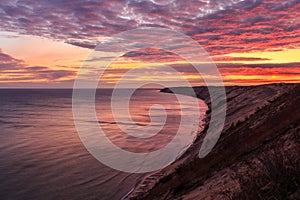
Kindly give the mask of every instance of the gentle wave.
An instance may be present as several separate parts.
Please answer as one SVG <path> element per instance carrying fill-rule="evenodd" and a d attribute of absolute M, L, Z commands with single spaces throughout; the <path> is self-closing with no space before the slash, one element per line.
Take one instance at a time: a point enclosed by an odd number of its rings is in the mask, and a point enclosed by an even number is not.
<path fill-rule="evenodd" d="M 143 174 L 130 174 L 117 171 L 106 166 L 92 157 L 82 144 L 77 134 L 74 124 L 72 110 L 72 91 L 68 90 L 0 90 L 0 141 L 0 171 L 0 195 L 2 199 L 120 199 L 129 193 Z M 150 97 L 158 97 L 161 102 L 166 104 L 166 109 L 171 115 L 171 122 L 179 117 L 178 107 L 171 108 L 176 103 L 174 98 L 170 95 L 159 93 L 155 90 L 146 90 L 137 94 L 134 110 L 131 112 L 134 122 L 120 121 L 114 121 L 109 110 L 110 102 L 108 96 L 112 92 L 108 90 L 102 91 L 98 89 L 96 105 L 98 121 L 88 121 L 104 127 L 115 143 L 128 144 L 134 149 L 142 149 L 148 146 L 150 150 L 154 149 L 157 145 L 172 136 L 175 130 L 174 125 L 169 124 L 161 136 L 161 141 L 138 143 L 125 136 L 116 134 L 118 130 L 118 125 L 122 125 L 130 129 L 143 132 L 143 128 L 149 125 L 149 118 L 148 107 L 154 102 L 149 102 Z M 152 126 L 160 126 L 164 124 L 156 123 Z"/>

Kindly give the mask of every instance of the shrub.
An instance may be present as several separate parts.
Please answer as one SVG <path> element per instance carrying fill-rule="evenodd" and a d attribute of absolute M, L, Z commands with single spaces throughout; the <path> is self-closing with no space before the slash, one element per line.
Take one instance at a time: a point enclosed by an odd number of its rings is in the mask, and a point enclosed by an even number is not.
<path fill-rule="evenodd" d="M 292 199 L 296 198 L 292 195 L 299 194 L 300 184 L 300 153 L 298 152 L 293 155 L 291 154 L 285 154 L 278 149 L 265 154 L 261 160 L 262 165 L 257 169 L 259 175 L 254 176 L 250 177 L 244 176 L 239 177 L 240 187 L 241 185 L 241 191 L 234 193 L 231 199 L 241 199 L 245 200 L 250 199 Z"/>

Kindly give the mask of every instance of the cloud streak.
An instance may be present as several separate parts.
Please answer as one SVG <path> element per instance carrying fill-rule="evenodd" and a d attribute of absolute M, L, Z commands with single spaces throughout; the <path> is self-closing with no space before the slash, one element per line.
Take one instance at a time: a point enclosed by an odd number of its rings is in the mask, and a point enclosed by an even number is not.
<path fill-rule="evenodd" d="M 18 81 L 33 82 L 38 82 L 59 81 L 69 79 L 73 79 L 76 73 L 74 71 L 68 70 L 54 70 L 48 67 L 44 66 L 28 66 L 23 60 L 19 59 L 17 59 L 5 53 L 4 54 L 0 48 L 0 85 L 4 82 L 14 82 Z"/>

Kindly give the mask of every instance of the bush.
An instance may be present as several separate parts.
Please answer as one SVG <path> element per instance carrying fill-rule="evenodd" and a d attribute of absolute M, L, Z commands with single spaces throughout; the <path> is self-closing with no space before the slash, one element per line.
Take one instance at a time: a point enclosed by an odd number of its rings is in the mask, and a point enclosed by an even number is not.
<path fill-rule="evenodd" d="M 265 153 L 261 161 L 262 165 L 258 169 L 258 175 L 251 177 L 246 177 L 244 176 L 239 178 L 240 185 L 241 187 L 241 191 L 234 193 L 231 199 L 241 199 L 245 200 L 250 199 L 295 199 L 295 194 L 299 196 L 300 184 L 300 153 L 298 152 L 293 155 L 289 154 L 285 154 L 281 151 L 275 150 L 270 153 Z"/>

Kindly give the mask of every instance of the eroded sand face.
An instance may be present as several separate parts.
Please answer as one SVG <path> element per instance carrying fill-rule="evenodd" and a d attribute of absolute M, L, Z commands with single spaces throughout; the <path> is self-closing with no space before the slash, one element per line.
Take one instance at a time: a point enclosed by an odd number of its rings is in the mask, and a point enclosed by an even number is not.
<path fill-rule="evenodd" d="M 257 110 L 272 103 L 272 101 L 295 86 L 288 84 L 270 84 L 272 85 L 252 86 L 246 87 L 234 86 L 226 87 L 227 99 L 227 115 L 225 125 L 223 132 L 225 133 L 231 126 L 240 123 L 251 116 L 256 115 Z M 247 158 L 247 162 L 242 160 L 222 169 L 212 173 L 210 177 L 204 181 L 201 185 L 181 191 L 183 195 L 179 195 L 185 199 L 214 199 L 223 197 L 232 193 L 240 188 L 239 183 L 236 177 L 242 174 L 252 173 L 248 166 L 250 163 L 259 165 L 259 162 L 255 156 Z M 188 172 L 189 164 L 197 157 L 203 138 L 200 133 L 198 139 L 191 147 L 181 158 L 171 165 L 162 170 L 144 178 L 129 197 L 129 199 L 136 199 L 143 198 L 147 192 L 156 187 L 155 184 L 163 179 L 171 179 L 177 176 L 176 171 L 177 168 L 184 165 L 184 167 Z M 205 87 L 198 87 L 195 88 L 198 97 L 204 100 L 210 106 L 209 95 Z M 251 126 L 254 128 L 259 125 L 267 116 L 262 116 L 256 121 L 252 121 Z M 163 189 L 156 190 L 162 193 L 161 198 L 172 198 L 171 194 Z M 176 185 L 175 181 L 167 180 L 168 188 Z M 185 94 L 183 90 L 178 90 L 178 93 Z M 209 119 L 209 113 L 206 119 L 206 124 Z M 220 155 L 222 153 L 222 149 L 218 150 Z M 283 140 L 278 140 L 278 143 L 282 143 Z M 271 112 L 276 112 L 276 108 Z M 169 92 L 167 89 L 163 92 Z M 151 196 L 150 192 L 147 197 Z"/>

